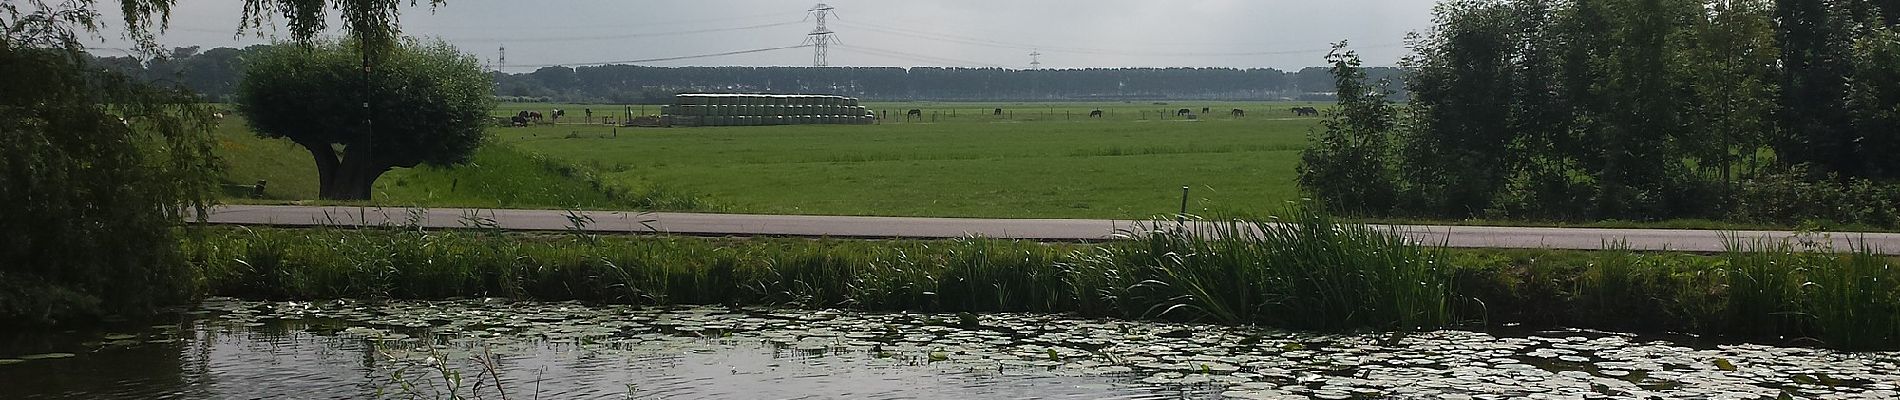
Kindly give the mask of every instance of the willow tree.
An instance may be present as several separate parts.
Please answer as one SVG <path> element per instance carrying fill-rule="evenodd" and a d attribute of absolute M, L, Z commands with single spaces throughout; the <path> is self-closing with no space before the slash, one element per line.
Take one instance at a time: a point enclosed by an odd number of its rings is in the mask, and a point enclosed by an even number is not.
<path fill-rule="evenodd" d="M 98 10 L 111 7 L 123 15 L 123 35 L 134 43 L 134 53 L 148 59 L 162 56 L 155 39 L 166 24 L 175 0 L 0 0 L 0 101 L 0 295 L 0 326 L 15 327 L 46 324 L 111 314 L 136 316 L 189 298 L 192 279 L 174 230 L 191 209 L 201 210 L 214 186 L 217 163 L 211 152 L 213 113 L 198 96 L 178 88 L 142 83 L 98 67 L 84 51 L 86 41 L 100 38 L 107 21 Z M 330 10 L 336 10 L 365 43 L 395 43 L 397 8 L 408 3 L 398 0 L 245 0 L 243 26 L 261 28 L 275 16 L 285 16 L 293 37 L 306 42 L 322 31 Z"/>
<path fill-rule="evenodd" d="M 392 168 L 426 164 L 446 166 L 466 162 L 481 142 L 492 106 L 492 77 L 481 70 L 476 60 L 445 43 L 404 40 L 380 51 L 374 74 L 361 75 L 363 47 L 355 42 L 326 42 L 275 46 L 249 56 L 236 94 L 238 107 L 259 136 L 288 139 L 310 151 L 317 166 L 321 198 L 338 200 L 369 200 L 373 181 Z"/>

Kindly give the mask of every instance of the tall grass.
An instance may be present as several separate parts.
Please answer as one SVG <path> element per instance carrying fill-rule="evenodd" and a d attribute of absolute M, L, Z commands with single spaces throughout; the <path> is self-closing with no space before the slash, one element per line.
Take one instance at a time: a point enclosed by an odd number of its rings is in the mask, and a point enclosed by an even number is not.
<path fill-rule="evenodd" d="M 1167 229 L 1128 233 L 1136 239 L 1092 247 L 977 238 L 943 241 L 832 241 L 792 239 L 590 238 L 571 236 L 505 236 L 395 228 L 352 230 L 228 230 L 209 239 L 198 259 L 211 293 L 273 298 L 498 296 L 650 304 L 756 304 L 948 311 L 1076 311 L 1096 315 L 1255 323 L 1318 329 L 1439 327 L 1449 322 L 1448 279 L 1432 252 L 1387 233 L 1336 222 L 1318 213 L 1294 212 L 1287 224 L 1210 223 L 1190 231 Z"/>
<path fill-rule="evenodd" d="M 1129 233 L 1133 241 L 1104 246 L 1082 259 L 1079 274 L 1093 275 L 1075 277 L 1087 291 L 1101 292 L 1124 313 L 1157 318 L 1262 324 L 1324 330 L 1363 328 L 1394 329 L 1436 328 L 1451 323 L 1449 277 L 1437 262 L 1437 254 L 1393 234 L 1360 225 L 1342 225 L 1324 214 L 1293 208 L 1280 223 L 1214 222 Z"/>
<path fill-rule="evenodd" d="M 313 299 L 354 297 L 426 299 L 483 296 L 631 304 L 775 305 L 873 310 L 1073 312 L 1080 315 L 1251 324 L 1327 331 L 1428 329 L 1472 324 L 1582 327 L 1640 332 L 1690 332 L 1776 342 L 1806 342 L 1854 350 L 1900 347 L 1900 270 L 1866 248 L 1844 253 L 1765 242 L 1714 255 L 1636 252 L 1612 243 L 1600 252 L 1532 250 L 1449 250 L 1405 242 L 1389 232 L 1340 223 L 1322 214 L 1291 210 L 1275 223 L 1157 223 L 1159 229 L 1126 232 L 1126 239 L 1097 244 L 1055 244 L 980 238 L 926 241 L 682 238 L 424 231 L 412 228 L 333 230 L 215 229 L 187 250 L 201 272 L 205 293 L 246 297 Z"/>
<path fill-rule="evenodd" d="M 1731 241 L 1725 257 L 1729 260 L 1730 308 L 1738 331 L 1761 335 L 1776 334 L 1819 341 L 1831 347 L 1854 349 L 1890 348 L 1900 343 L 1900 270 L 1893 267 L 1892 259 L 1878 255 L 1873 249 L 1857 243 L 1851 250 L 1838 252 L 1831 248 L 1808 245 L 1803 249 L 1786 241 L 1764 242 Z"/>

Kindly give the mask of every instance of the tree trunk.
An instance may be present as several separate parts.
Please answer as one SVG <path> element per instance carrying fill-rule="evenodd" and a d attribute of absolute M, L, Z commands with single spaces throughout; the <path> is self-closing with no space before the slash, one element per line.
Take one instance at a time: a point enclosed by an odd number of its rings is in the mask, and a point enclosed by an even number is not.
<path fill-rule="evenodd" d="M 391 168 L 388 163 L 380 162 L 360 152 L 351 152 L 348 147 L 340 154 L 329 143 L 299 143 L 312 153 L 318 168 L 319 198 L 326 200 L 370 200 L 374 181 Z"/>

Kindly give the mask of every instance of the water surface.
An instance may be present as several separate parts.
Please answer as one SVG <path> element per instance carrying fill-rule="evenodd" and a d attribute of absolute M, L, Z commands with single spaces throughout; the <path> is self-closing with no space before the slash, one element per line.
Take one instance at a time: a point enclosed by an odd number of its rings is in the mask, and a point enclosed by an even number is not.
<path fill-rule="evenodd" d="M 1480 398 L 1661 398 L 1665 399 L 1900 398 L 1900 355 L 1747 345 L 1691 345 L 1610 333 L 1569 331 L 1507 336 L 1453 330 L 1414 334 L 1324 335 L 1242 327 L 1081 319 L 1055 315 L 870 313 L 713 307 L 659 308 L 486 300 L 423 302 L 253 302 L 214 298 L 176 323 L 112 331 L 0 336 L 0 398 L 157 398 L 180 399 L 273 398 L 505 398 L 813 398 L 929 399 L 1039 398 L 1263 398 L 1267 399 Z"/>

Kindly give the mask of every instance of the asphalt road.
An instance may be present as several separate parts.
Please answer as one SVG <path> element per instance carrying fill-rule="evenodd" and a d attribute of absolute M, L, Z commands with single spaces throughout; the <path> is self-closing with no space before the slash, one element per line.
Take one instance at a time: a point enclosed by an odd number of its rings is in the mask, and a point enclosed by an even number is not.
<path fill-rule="evenodd" d="M 398 226 L 417 225 L 428 228 L 492 228 L 535 231 L 568 231 L 576 228 L 603 233 L 665 233 L 704 236 L 777 236 L 855 238 L 954 238 L 975 236 L 1053 241 L 1094 241 L 1115 239 L 1118 232 L 1148 228 L 1154 222 L 1119 220 L 941 218 L 658 213 L 544 210 L 355 207 L 337 206 L 235 206 L 214 207 L 208 221 L 217 224 L 294 226 Z M 1384 226 L 1419 242 L 1466 248 L 1567 249 L 1596 250 L 1613 241 L 1625 241 L 1632 249 L 1708 252 L 1724 250 L 1726 240 L 1803 240 L 1834 243 L 1835 248 L 1846 249 L 1856 244 L 1871 245 L 1883 254 L 1900 255 L 1900 233 L 1811 233 L 1800 235 L 1785 231 L 1729 231 L 1695 230 L 1398 225 Z"/>

